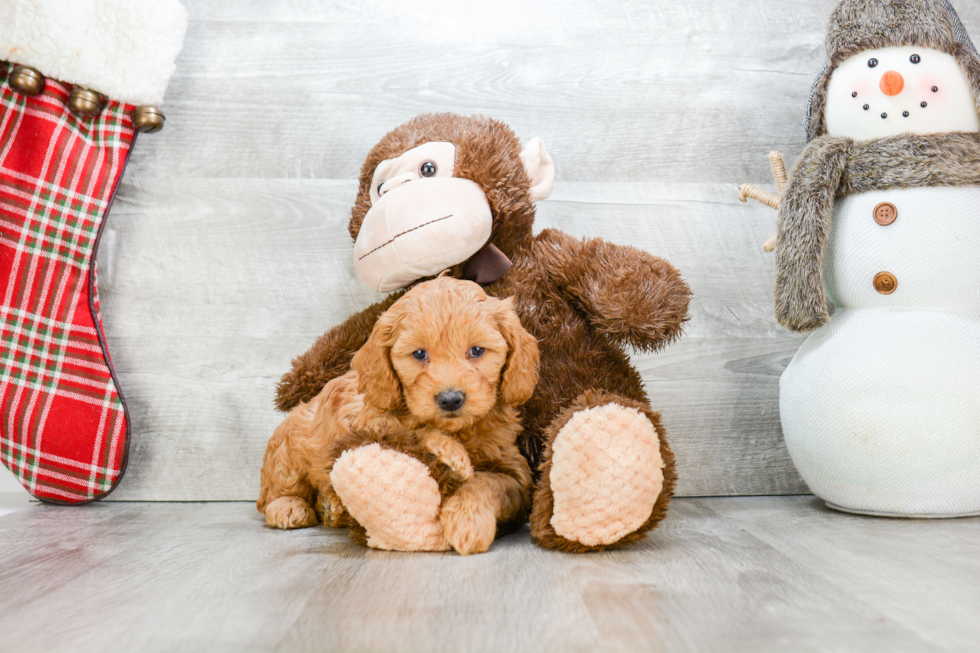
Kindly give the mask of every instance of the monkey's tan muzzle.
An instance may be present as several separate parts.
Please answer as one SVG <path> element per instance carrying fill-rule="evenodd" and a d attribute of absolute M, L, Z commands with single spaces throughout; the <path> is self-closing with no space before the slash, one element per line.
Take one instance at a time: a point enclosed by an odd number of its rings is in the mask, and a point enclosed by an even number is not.
<path fill-rule="evenodd" d="M 414 180 L 403 184 L 383 195 L 366 214 L 354 246 L 355 267 L 366 284 L 380 292 L 387 292 L 402 288 L 421 278 L 434 275 L 471 257 L 489 240 L 492 227 L 492 213 L 484 192 L 476 183 L 466 179 L 446 177 Z"/>

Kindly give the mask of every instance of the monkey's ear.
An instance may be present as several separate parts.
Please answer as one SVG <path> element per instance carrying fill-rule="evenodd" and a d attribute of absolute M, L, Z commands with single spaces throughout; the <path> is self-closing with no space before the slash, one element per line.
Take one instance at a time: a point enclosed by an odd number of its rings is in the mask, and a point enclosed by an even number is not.
<path fill-rule="evenodd" d="M 358 372 L 358 389 L 365 397 L 366 401 L 382 411 L 390 411 L 395 409 L 401 404 L 401 387 L 400 382 L 390 362 L 390 350 L 395 328 L 395 323 L 390 310 L 377 321 L 367 342 L 353 357 L 351 368 Z"/>
<path fill-rule="evenodd" d="M 555 174 L 553 161 L 547 151 L 543 142 L 540 138 L 536 137 L 530 140 L 521 153 L 521 158 L 527 175 L 530 180 L 530 190 L 531 200 L 536 202 L 548 198 L 552 192 Z"/>

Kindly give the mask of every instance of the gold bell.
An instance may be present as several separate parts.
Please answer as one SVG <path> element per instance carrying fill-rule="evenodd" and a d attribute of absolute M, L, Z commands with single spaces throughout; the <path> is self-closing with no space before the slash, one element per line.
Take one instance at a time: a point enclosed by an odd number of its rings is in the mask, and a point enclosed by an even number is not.
<path fill-rule="evenodd" d="M 30 67 L 17 65 L 13 68 L 8 80 L 11 87 L 16 91 L 25 96 L 30 97 L 36 96 L 43 91 L 45 83 L 45 78 L 40 72 Z"/>
<path fill-rule="evenodd" d="M 82 116 L 91 117 L 97 115 L 102 109 L 104 100 L 100 93 L 79 86 L 75 86 L 70 95 L 68 102 L 70 109 L 75 113 Z"/>
<path fill-rule="evenodd" d="M 163 113 L 155 107 L 149 106 L 141 106 L 136 108 L 133 117 L 134 124 L 139 133 L 154 133 L 163 129 L 165 121 L 165 117 Z"/>

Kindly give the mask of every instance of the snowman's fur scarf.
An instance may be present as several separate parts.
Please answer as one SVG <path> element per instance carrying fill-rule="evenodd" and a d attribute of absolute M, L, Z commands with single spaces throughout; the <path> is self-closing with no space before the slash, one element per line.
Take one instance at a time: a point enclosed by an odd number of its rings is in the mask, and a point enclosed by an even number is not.
<path fill-rule="evenodd" d="M 836 199 L 849 195 L 874 191 L 922 187 L 980 186 L 980 134 L 968 133 L 923 135 L 907 134 L 861 142 L 846 138 L 821 136 L 808 145 L 792 171 L 779 211 L 775 290 L 776 317 L 781 324 L 795 331 L 811 331 L 826 323 L 830 315 L 823 283 L 823 260 Z"/>
<path fill-rule="evenodd" d="M 863 51 L 888 47 L 912 45 L 934 49 L 949 54 L 957 60 L 971 84 L 975 103 L 980 111 L 980 59 L 963 31 L 960 41 L 957 37 L 957 27 L 960 23 L 951 7 L 947 10 L 939 0 L 842 0 L 833 11 L 828 28 L 826 47 L 829 62 L 813 87 L 808 118 L 808 139 L 812 140 L 826 133 L 825 112 L 828 86 L 833 73 L 843 61 Z"/>
<path fill-rule="evenodd" d="M 811 143 L 797 162 L 792 172 L 791 180 L 780 203 L 777 237 L 775 291 L 775 308 L 777 320 L 791 330 L 806 331 L 816 329 L 830 319 L 822 278 L 823 256 L 830 229 L 830 222 L 837 190 L 846 164 L 847 153 L 854 142 L 849 139 L 824 137 Z"/>

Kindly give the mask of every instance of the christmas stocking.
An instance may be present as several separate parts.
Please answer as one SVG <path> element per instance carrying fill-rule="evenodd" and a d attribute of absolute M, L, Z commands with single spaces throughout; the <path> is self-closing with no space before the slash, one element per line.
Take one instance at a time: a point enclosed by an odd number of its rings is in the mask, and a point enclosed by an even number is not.
<path fill-rule="evenodd" d="M 108 353 L 101 322 L 94 257 L 100 235 L 136 133 L 156 131 L 164 125 L 159 106 L 186 29 L 186 13 L 177 0 L 0 0 L 3 16 L 0 20 L 0 458 L 36 498 L 57 503 L 77 504 L 102 498 L 118 485 L 126 466 L 130 423 Z"/>

